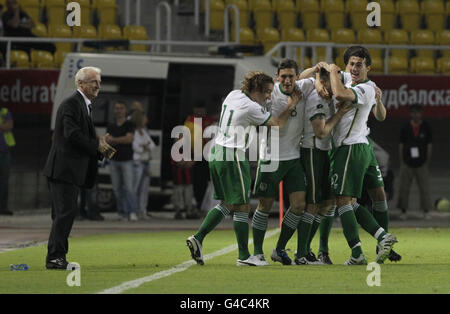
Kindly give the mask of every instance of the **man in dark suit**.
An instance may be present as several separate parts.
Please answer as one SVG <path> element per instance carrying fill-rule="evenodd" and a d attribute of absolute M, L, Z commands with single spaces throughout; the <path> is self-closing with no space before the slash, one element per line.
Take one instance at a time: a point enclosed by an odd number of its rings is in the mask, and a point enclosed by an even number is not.
<path fill-rule="evenodd" d="M 94 126 L 91 117 L 91 101 L 98 95 L 101 81 L 101 70 L 94 67 L 86 67 L 79 70 L 75 77 L 77 91 L 61 103 L 57 112 L 53 141 L 44 170 L 44 174 L 48 179 L 48 184 L 52 201 L 52 226 L 49 238 L 46 265 L 46 269 L 67 269 L 68 264 L 66 257 L 68 250 L 68 238 L 75 218 L 78 212 L 77 201 L 79 188 L 93 188 L 98 168 L 97 162 L 105 156 L 112 157 L 114 149 L 106 143 L 105 136 L 97 139 Z"/>

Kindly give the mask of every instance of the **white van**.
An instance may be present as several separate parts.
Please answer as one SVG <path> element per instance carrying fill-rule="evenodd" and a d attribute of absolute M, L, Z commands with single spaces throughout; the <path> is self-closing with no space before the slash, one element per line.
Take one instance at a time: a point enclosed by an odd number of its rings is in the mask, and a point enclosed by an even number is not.
<path fill-rule="evenodd" d="M 172 128 L 183 123 L 194 107 L 200 105 L 206 107 L 208 114 L 212 115 L 220 111 L 222 97 L 226 96 L 231 90 L 240 88 L 241 82 L 249 71 L 263 71 L 275 77 L 276 65 L 266 56 L 255 57 L 235 58 L 195 56 L 189 56 L 118 53 L 71 53 L 66 56 L 60 72 L 52 113 L 51 126 L 54 127 L 56 114 L 59 104 L 75 90 L 74 76 L 79 69 L 86 66 L 99 67 L 102 71 L 102 82 L 99 96 L 94 100 L 93 111 L 93 118 L 98 135 L 104 135 L 108 123 L 113 123 L 113 105 L 116 100 L 124 100 L 128 105 L 137 100 L 143 104 L 148 116 L 151 135 L 157 147 L 152 157 L 151 168 L 152 175 L 149 193 L 154 194 L 150 206 L 161 206 L 170 199 L 171 189 L 167 184 L 171 179 L 170 150 L 172 143 L 170 135 Z M 113 207 L 114 203 L 109 174 L 109 167 L 100 167 L 99 172 L 98 192 L 97 201 L 101 209 Z M 156 201 L 158 195 L 162 202 Z"/>

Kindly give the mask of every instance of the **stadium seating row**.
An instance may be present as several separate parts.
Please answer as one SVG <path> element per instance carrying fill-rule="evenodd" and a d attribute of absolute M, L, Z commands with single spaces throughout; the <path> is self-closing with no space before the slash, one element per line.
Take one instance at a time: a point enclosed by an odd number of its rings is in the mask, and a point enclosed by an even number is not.
<path fill-rule="evenodd" d="M 46 21 L 46 24 L 61 24 L 66 23 L 66 4 L 73 1 L 71 0 L 17 0 L 20 6 L 32 19 L 36 23 Z M 76 0 L 80 4 L 81 14 L 81 24 L 93 24 L 94 13 L 100 24 L 117 24 L 117 5 L 115 0 Z M 0 0 L 0 5 L 1 3 L 5 9 L 6 0 Z"/>
<path fill-rule="evenodd" d="M 282 29 L 300 26 L 304 29 L 312 29 L 324 27 L 330 30 L 337 28 L 350 27 L 356 30 L 367 26 L 366 19 L 369 13 L 366 9 L 368 0 L 265 0 L 210 0 L 210 30 L 224 30 L 224 10 L 227 5 L 236 5 L 239 10 L 240 22 L 241 27 L 254 26 L 255 30 L 275 26 Z M 450 1 L 440 0 L 396 0 L 379 0 L 381 11 L 381 29 L 385 30 L 397 28 L 401 28 L 410 31 L 422 28 L 423 20 L 425 28 L 435 31 L 444 29 L 450 26 L 447 21 L 450 14 Z M 234 13 L 231 18 L 234 24 Z"/>

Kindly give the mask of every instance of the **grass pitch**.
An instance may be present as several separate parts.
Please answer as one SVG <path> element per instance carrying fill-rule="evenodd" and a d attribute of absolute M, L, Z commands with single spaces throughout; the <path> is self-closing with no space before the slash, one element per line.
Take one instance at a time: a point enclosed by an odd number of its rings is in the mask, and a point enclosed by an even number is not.
<path fill-rule="evenodd" d="M 404 258 L 398 263 L 387 262 L 381 266 L 381 286 L 368 287 L 366 280 L 371 271 L 364 266 L 342 266 L 349 257 L 350 252 L 341 229 L 333 229 L 330 238 L 330 256 L 334 265 L 283 266 L 273 262 L 267 267 L 236 267 L 237 250 L 207 260 L 203 266 L 183 262 L 192 260 L 184 240 L 194 231 L 157 232 L 88 236 L 70 239 L 68 261 L 80 263 L 80 286 L 69 287 L 66 281 L 69 271 L 50 271 L 45 269 L 46 245 L 31 247 L 0 253 L 0 294 L 7 293 L 97 293 L 120 285 L 126 282 L 153 275 L 166 274 L 166 277 L 152 279 L 134 288 L 122 290 L 123 293 L 179 294 L 293 294 L 316 293 L 450 293 L 450 229 L 431 228 L 427 229 L 410 228 L 390 230 L 399 240 L 394 249 Z M 217 230 L 208 235 L 204 241 L 204 256 L 235 244 L 235 236 L 233 230 Z M 363 231 L 360 232 L 364 252 L 370 262 L 375 260 L 375 249 L 376 241 Z M 278 233 L 265 240 L 264 250 L 268 261 L 278 238 Z M 27 263 L 31 268 L 26 271 L 9 271 L 9 264 Z M 296 234 L 287 245 L 291 258 L 296 249 L 297 237 Z M 317 253 L 318 237 L 312 243 L 313 250 Z M 251 253 L 254 246 L 250 245 Z"/>

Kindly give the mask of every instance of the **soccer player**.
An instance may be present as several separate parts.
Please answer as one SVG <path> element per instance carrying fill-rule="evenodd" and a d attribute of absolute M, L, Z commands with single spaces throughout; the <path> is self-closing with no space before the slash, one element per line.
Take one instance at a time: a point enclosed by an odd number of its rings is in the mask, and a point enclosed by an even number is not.
<path fill-rule="evenodd" d="M 202 249 L 203 240 L 230 212 L 234 212 L 233 219 L 233 225 L 238 245 L 239 256 L 236 265 L 241 266 L 262 266 L 267 264 L 250 254 L 248 248 L 248 238 L 249 232 L 248 219 L 250 208 L 249 200 L 251 180 L 249 163 L 245 156 L 245 152 L 249 145 L 249 135 L 251 127 L 261 125 L 283 127 L 290 117 L 293 110 L 302 96 L 298 93 L 294 93 L 289 97 L 287 106 L 280 116 L 274 117 L 263 107 L 270 98 L 274 87 L 273 79 L 265 73 L 259 72 L 250 72 L 244 81 L 241 90 L 235 90 L 229 93 L 223 103 L 222 108 L 218 134 L 215 138 L 215 145 L 211 151 L 209 164 L 211 177 L 214 187 L 214 197 L 222 201 L 207 214 L 196 234 L 189 237 L 186 241 L 191 253 L 192 258 L 200 265 L 204 264 Z"/>
<path fill-rule="evenodd" d="M 330 217 L 334 217 L 334 199 L 331 194 L 329 178 L 330 160 L 329 152 L 332 148 L 331 139 L 331 131 L 348 110 L 352 109 L 350 105 L 340 104 L 335 114 L 334 102 L 333 98 L 322 98 L 314 88 L 310 94 L 304 97 L 305 103 L 304 127 L 300 158 L 306 173 L 307 185 L 306 211 L 302 216 L 298 228 L 298 238 L 297 251 L 295 259 L 295 263 L 299 265 L 312 264 L 317 264 L 315 256 L 310 250 L 310 243 L 322 220 Z M 328 240 L 323 247 L 321 242 L 321 246 L 319 250 L 319 264 L 332 264 L 328 254 Z M 331 89 L 329 73 L 325 68 L 322 68 L 318 78 L 331 95 Z M 327 239 L 332 226 L 333 218 L 326 228 L 324 220 L 324 227 L 321 236 Z"/>
<path fill-rule="evenodd" d="M 374 151 L 372 142 L 368 139 L 371 151 L 371 163 L 374 167 L 370 167 L 364 178 L 364 189 L 367 191 L 372 202 L 372 214 L 381 227 L 388 233 L 389 221 L 389 214 L 386 194 L 384 188 L 384 183 Z M 344 84 L 347 87 L 351 87 L 353 80 L 361 81 L 359 69 L 349 62 L 350 55 L 354 52 L 362 48 L 358 46 L 352 46 L 344 54 L 344 62 L 346 66 L 346 72 L 341 72 Z M 375 118 L 379 121 L 384 121 L 386 117 L 386 110 L 382 101 L 382 91 L 376 86 L 375 82 L 371 81 L 366 75 L 365 83 L 374 87 L 376 92 L 376 103 L 372 110 Z M 401 256 L 393 250 L 391 250 L 388 257 L 390 261 L 401 261 Z M 358 208 L 362 206 L 356 202 L 353 205 L 357 220 L 359 216 Z M 368 127 L 366 135 L 370 133 Z"/>
<path fill-rule="evenodd" d="M 376 238 L 378 242 L 378 252 L 376 261 L 381 264 L 388 256 L 397 239 L 392 235 L 388 233 L 380 226 L 367 209 L 359 205 L 357 209 L 358 221 L 356 219 L 353 198 L 360 198 L 363 187 L 363 183 L 366 173 L 372 173 L 374 167 L 371 148 L 367 139 L 367 119 L 376 101 L 376 89 L 367 83 L 367 74 L 370 69 L 371 61 L 367 48 L 357 46 L 349 48 L 346 52 L 346 63 L 352 74 L 352 87 L 346 88 L 341 80 L 340 69 L 334 64 L 329 66 L 332 92 L 337 101 L 350 101 L 354 105 L 353 109 L 346 113 L 334 129 L 333 139 L 336 149 L 333 155 L 332 178 L 332 188 L 336 197 L 336 203 L 346 239 L 352 251 L 351 258 L 344 264 L 349 265 L 367 264 L 367 260 L 362 251 L 358 233 L 358 222 L 362 227 Z"/>

